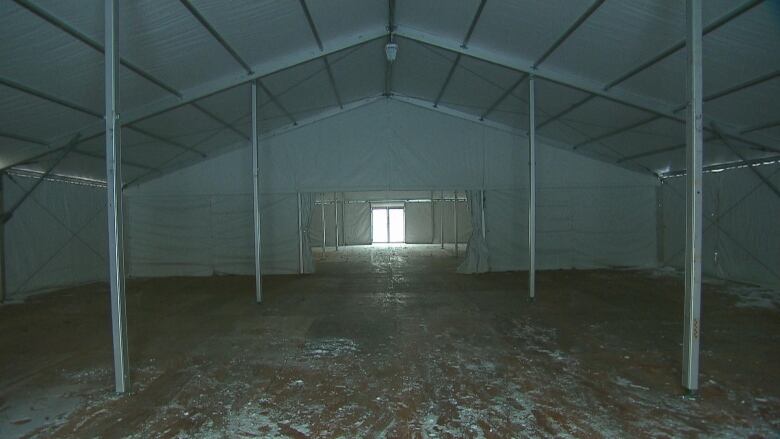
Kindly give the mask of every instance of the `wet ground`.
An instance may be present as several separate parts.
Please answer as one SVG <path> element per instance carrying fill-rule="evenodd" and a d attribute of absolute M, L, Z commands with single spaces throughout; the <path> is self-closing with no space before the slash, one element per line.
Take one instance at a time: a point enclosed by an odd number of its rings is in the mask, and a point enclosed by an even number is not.
<path fill-rule="evenodd" d="M 175 278 L 131 281 L 127 287 L 132 393 L 121 398 L 113 394 L 108 297 L 105 285 L 93 285 L 59 291 L 0 308 L 0 437 L 409 437 L 780 437 L 780 295 L 752 287 L 710 282 L 704 286 L 701 398 L 695 402 L 681 399 L 682 279 L 674 272 L 611 270 L 539 272 L 536 303 L 526 303 L 526 273 L 458 275 L 451 249 L 443 251 L 435 246 L 342 249 L 319 255 L 317 275 L 266 277 L 266 301 L 256 306 L 251 277 Z"/>

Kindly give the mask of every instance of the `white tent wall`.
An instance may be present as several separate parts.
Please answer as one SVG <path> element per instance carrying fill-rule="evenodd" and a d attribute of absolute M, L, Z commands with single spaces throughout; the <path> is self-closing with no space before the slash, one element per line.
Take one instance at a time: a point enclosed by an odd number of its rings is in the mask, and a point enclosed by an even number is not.
<path fill-rule="evenodd" d="M 780 234 L 777 229 L 780 222 L 780 198 L 748 168 L 739 168 L 704 174 L 703 237 L 702 263 L 705 274 L 715 277 L 774 287 L 780 286 Z M 662 261 L 664 265 L 682 268 L 684 255 L 685 177 L 665 179 L 661 187 L 662 197 L 661 207 L 663 222 L 661 245 Z M 777 187 L 780 187 L 780 165 L 774 164 L 755 168 Z"/>
<path fill-rule="evenodd" d="M 43 290 L 106 280 L 107 276 L 106 252 L 107 248 L 106 230 L 107 222 L 105 213 L 106 197 L 105 188 L 59 181 L 46 180 L 41 183 L 14 213 L 12 218 L 5 224 L 4 238 L 6 285 L 6 299 L 15 300 Z M 3 175 L 3 208 L 10 209 L 34 184 L 36 179 L 23 176 L 13 176 Z"/>
<path fill-rule="evenodd" d="M 526 241 L 527 139 L 520 135 L 390 99 L 382 100 L 261 141 L 261 169 L 263 241 L 263 264 L 265 273 L 295 273 L 297 268 L 295 193 L 345 192 L 360 196 L 356 191 L 421 191 L 429 196 L 430 192 L 487 188 L 486 210 L 492 270 L 524 269 Z M 127 191 L 131 275 L 208 274 L 223 266 L 222 258 L 231 256 L 235 263 L 228 272 L 251 273 L 251 150 L 243 148 L 148 182 Z M 539 250 L 541 255 L 540 268 L 612 266 L 647 266 L 656 264 L 656 179 L 549 146 L 540 140 L 538 159 L 539 189 Z M 213 229 L 226 223 L 210 205 L 216 200 L 236 199 L 230 214 L 235 215 L 232 242 L 237 248 L 216 254 L 207 249 L 222 238 L 212 238 Z M 349 228 L 351 204 L 345 204 L 345 227 Z M 174 235 L 165 231 L 176 226 Z M 249 257 L 235 258 L 231 252 Z M 344 230 L 347 239 L 354 233 Z"/>

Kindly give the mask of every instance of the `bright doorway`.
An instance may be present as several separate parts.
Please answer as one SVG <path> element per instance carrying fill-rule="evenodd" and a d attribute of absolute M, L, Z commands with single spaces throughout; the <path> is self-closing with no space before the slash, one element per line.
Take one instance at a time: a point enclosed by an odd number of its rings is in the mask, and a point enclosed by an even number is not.
<path fill-rule="evenodd" d="M 403 208 L 391 208 L 387 207 L 377 208 L 372 208 L 372 243 L 405 243 L 405 217 Z"/>

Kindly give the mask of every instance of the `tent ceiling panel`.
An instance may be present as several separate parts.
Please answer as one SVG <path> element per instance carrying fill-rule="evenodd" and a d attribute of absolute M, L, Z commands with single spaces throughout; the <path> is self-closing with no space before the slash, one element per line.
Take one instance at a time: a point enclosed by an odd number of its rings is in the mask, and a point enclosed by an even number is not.
<path fill-rule="evenodd" d="M 63 132 L 67 132 L 75 127 L 86 125 L 95 121 L 96 117 L 63 106 L 16 90 L 0 84 L 0 131 L 33 137 L 44 140 L 56 137 Z"/>
<path fill-rule="evenodd" d="M 197 104 L 214 114 L 222 120 L 232 125 L 235 120 L 247 122 L 242 125 L 248 126 L 251 109 L 251 88 L 249 84 L 243 84 L 197 101 Z M 250 136 L 252 130 L 239 129 L 246 137 Z M 247 127 L 241 126 L 242 129 Z"/>
<path fill-rule="evenodd" d="M 563 120 L 559 120 L 552 122 L 544 127 L 544 131 L 540 130 L 537 130 L 537 134 L 542 135 L 569 145 L 573 145 L 581 142 L 587 140 L 587 138 L 582 132 L 582 131 L 576 128 L 571 124 Z"/>
<path fill-rule="evenodd" d="M 581 101 L 589 96 L 587 93 L 549 81 L 538 79 L 536 81 L 536 106 L 537 112 L 536 116 L 538 125 L 543 123 L 551 117 L 557 115 L 576 103 Z M 523 87 L 527 88 L 527 84 Z"/>
<path fill-rule="evenodd" d="M 658 54 L 684 37 L 684 2 L 647 0 L 605 2 L 547 61 L 548 67 L 565 71 L 572 71 L 596 81 L 607 83 Z M 735 2 L 719 0 L 709 3 L 705 16 L 714 17 L 726 12 Z"/>
<path fill-rule="evenodd" d="M 686 52 L 681 50 L 638 73 L 620 85 L 627 90 L 642 95 L 651 96 L 663 102 L 670 103 L 674 106 L 685 102 L 685 78 Z M 704 76 L 703 84 L 706 88 L 709 78 L 709 70 L 708 74 Z"/>
<path fill-rule="evenodd" d="M 167 139 L 182 143 L 190 147 L 207 136 L 223 128 L 223 126 L 191 105 L 187 105 L 165 113 L 138 122 L 133 125 Z"/>
<path fill-rule="evenodd" d="M 264 1 L 248 0 L 231 0 L 229 7 L 224 1 L 206 0 L 191 0 L 194 6 L 240 56 L 251 66 L 267 59 L 282 56 L 286 53 L 310 46 L 316 46 L 299 2 L 286 0 L 268 0 Z M 170 2 L 175 3 L 181 14 L 197 25 L 192 16 L 176 2 Z M 240 65 L 232 58 L 227 61 L 227 67 L 232 70 L 241 69 Z M 223 54 L 227 54 L 221 47 Z"/>
<path fill-rule="evenodd" d="M 613 130 L 620 129 L 653 116 L 648 113 L 631 107 L 624 106 L 602 98 L 593 98 L 586 103 L 565 115 L 560 119 L 589 137 L 595 137 L 603 135 Z M 547 129 L 547 125 L 539 131 L 543 132 Z"/>
<path fill-rule="evenodd" d="M 780 75 L 774 79 L 730 95 L 704 103 L 705 116 L 721 120 L 728 120 L 743 129 L 747 127 L 772 121 L 780 118 Z M 777 56 L 780 58 L 780 51 Z"/>
<path fill-rule="evenodd" d="M 428 31 L 462 42 L 466 35 L 475 14 L 479 6 L 480 0 L 463 0 L 455 2 L 448 2 L 445 8 L 440 2 L 428 0 L 414 1 L 398 2 L 396 17 L 396 21 L 409 27 Z M 483 12 L 489 8 L 491 2 L 487 2 L 487 6 Z"/>
<path fill-rule="evenodd" d="M 402 38 L 398 38 L 397 42 L 399 46 L 397 58 L 393 65 L 393 90 L 401 94 L 428 100 L 433 102 L 443 83 L 456 56 L 452 53 L 438 48 L 418 43 Z"/>
<path fill-rule="evenodd" d="M 387 24 L 387 16 L 388 8 L 386 0 L 337 0 L 325 1 L 307 0 L 306 2 L 323 43 L 327 46 L 327 41 L 346 35 L 369 33 L 370 30 L 378 28 L 384 29 Z M 405 7 L 407 2 L 403 2 L 401 6 Z M 309 44 L 314 43 L 311 39 Z"/>
<path fill-rule="evenodd" d="M 342 58 L 340 53 L 328 57 L 334 79 L 343 103 L 357 100 L 369 96 L 373 96 L 382 93 L 384 85 L 384 71 L 386 61 L 384 51 L 385 40 L 379 39 L 365 44 L 347 56 Z"/>
<path fill-rule="evenodd" d="M 624 156 L 630 156 L 635 154 L 639 154 L 680 144 L 685 142 L 685 125 L 668 119 L 660 119 L 637 128 L 602 140 L 602 142 L 610 145 L 616 148 Z"/>
<path fill-rule="evenodd" d="M 263 83 L 274 96 L 284 109 L 293 114 L 309 108 L 324 108 L 337 105 L 328 77 L 325 65 L 321 59 L 317 59 L 264 79 Z"/>
<path fill-rule="evenodd" d="M 120 51 L 121 55 L 140 65 L 154 76 L 178 89 L 187 88 L 237 71 L 237 65 L 230 55 L 224 49 L 178 1 L 140 0 L 120 3 Z M 236 8 L 221 8 L 225 11 L 236 11 Z"/>
<path fill-rule="evenodd" d="M 703 68 L 706 73 L 704 77 L 705 94 L 715 92 L 750 80 L 769 71 L 780 70 L 780 9 L 780 3 L 771 0 L 764 2 L 706 37 L 703 47 L 704 63 Z"/>
<path fill-rule="evenodd" d="M 459 64 L 455 70 L 442 98 L 450 106 L 456 105 L 471 108 L 468 112 L 480 115 L 487 109 L 508 89 L 518 80 L 517 72 L 468 57 L 461 57 Z"/>
<path fill-rule="evenodd" d="M 489 0 L 485 7 L 470 44 L 495 50 L 534 61 L 540 57 L 555 41 L 591 4 L 591 0 L 563 0 L 543 1 Z"/>
<path fill-rule="evenodd" d="M 0 137 L 0 142 L 2 153 L 0 156 L 0 168 L 4 168 L 19 162 L 32 156 L 45 152 L 48 148 L 44 146 L 3 137 Z"/>

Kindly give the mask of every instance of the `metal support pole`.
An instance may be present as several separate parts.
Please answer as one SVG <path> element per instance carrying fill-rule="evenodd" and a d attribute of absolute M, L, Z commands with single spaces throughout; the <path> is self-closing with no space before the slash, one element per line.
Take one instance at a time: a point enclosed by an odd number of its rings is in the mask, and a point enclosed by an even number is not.
<path fill-rule="evenodd" d="M 485 212 L 485 193 L 484 189 L 480 191 L 481 201 L 480 199 L 481 219 L 481 228 L 483 240 L 486 240 L 486 235 Z"/>
<path fill-rule="evenodd" d="M 303 260 L 303 242 L 302 219 L 302 206 L 301 195 L 299 191 L 297 194 L 297 204 L 298 216 L 297 220 L 298 230 L 298 238 L 299 250 L 298 254 L 299 264 L 299 273 L 302 274 L 304 273 Z"/>
<path fill-rule="evenodd" d="M 118 19 L 117 0 L 104 0 L 105 22 L 105 93 L 106 161 L 109 274 L 115 383 L 115 389 L 118 394 L 129 391 L 129 372 L 126 311 L 123 242 L 123 219 L 120 124 L 118 111 L 119 105 L 119 94 Z"/>
<path fill-rule="evenodd" d="M 701 276 L 702 216 L 702 160 L 703 156 L 702 83 L 702 0 L 686 0 L 687 40 L 687 94 L 688 102 L 686 124 L 687 143 L 686 148 L 686 227 L 684 332 L 683 349 L 683 372 L 682 383 L 689 395 L 695 395 L 698 390 L 700 324 Z"/>
<path fill-rule="evenodd" d="M 457 201 L 458 203 L 457 196 L 457 191 L 455 191 L 454 194 L 453 208 L 454 228 L 454 239 L 455 253 L 456 259 L 458 256 L 458 224 Z"/>
<path fill-rule="evenodd" d="M 5 225 L 3 221 L 0 221 L 0 304 L 4 303 L 6 287 L 5 264 L 5 258 L 4 233 Z M 4 193 L 3 186 L 4 173 L 0 173 L 0 217 L 3 217 L 4 205 L 3 197 Z"/>
<path fill-rule="evenodd" d="M 338 251 L 339 245 L 339 207 L 338 198 L 336 192 L 334 192 L 334 198 L 335 220 L 335 250 Z"/>
<path fill-rule="evenodd" d="M 260 201 L 260 156 L 259 143 L 258 120 L 258 91 L 256 81 L 251 82 L 251 114 L 252 120 L 251 127 L 253 158 L 253 196 L 254 208 L 253 212 L 254 222 L 255 277 L 256 295 L 256 302 L 261 304 L 263 295 L 262 282 L 261 259 L 261 224 Z"/>
<path fill-rule="evenodd" d="M 443 191 L 439 194 L 441 195 L 440 208 L 440 233 L 441 249 L 444 249 L 444 213 L 443 204 L 444 196 Z"/>
<path fill-rule="evenodd" d="M 322 250 L 323 254 L 325 253 L 326 241 L 326 230 L 325 201 L 325 193 L 322 193 L 321 205 L 322 228 Z"/>
<path fill-rule="evenodd" d="M 535 122 L 535 79 L 532 75 L 529 79 L 529 135 L 529 177 L 528 220 L 528 238 L 529 260 L 529 300 L 535 300 L 535 271 L 536 205 L 536 189 L 535 134 L 536 129 Z"/>

